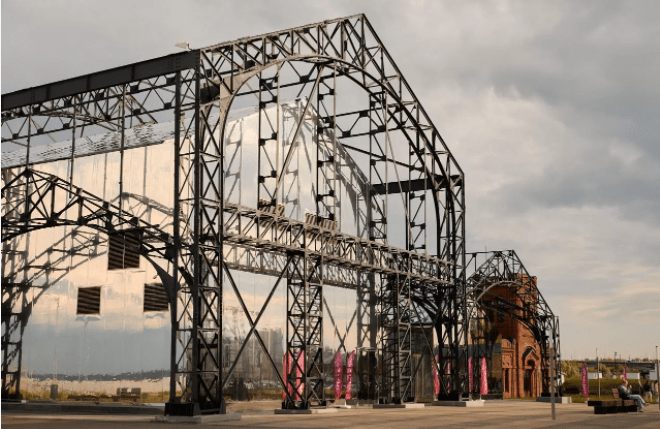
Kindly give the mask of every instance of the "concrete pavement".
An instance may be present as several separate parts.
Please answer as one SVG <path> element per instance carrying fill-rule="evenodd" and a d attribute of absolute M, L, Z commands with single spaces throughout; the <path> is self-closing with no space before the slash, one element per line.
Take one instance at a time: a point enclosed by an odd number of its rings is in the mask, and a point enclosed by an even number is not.
<path fill-rule="evenodd" d="M 375 409 L 368 407 L 341 409 L 331 414 L 293 415 L 277 415 L 259 410 L 256 414 L 246 410 L 241 420 L 199 425 L 223 428 L 373 428 L 434 428 L 438 427 L 461 428 L 560 428 L 647 428 L 660 429 L 660 411 L 657 404 L 646 407 L 643 413 L 600 415 L 593 414 L 593 409 L 585 404 L 563 404 L 556 407 L 556 421 L 551 420 L 550 404 L 527 401 L 505 400 L 486 401 L 484 406 L 475 408 L 433 407 L 402 409 Z M 63 429 L 92 427 L 96 429 L 115 428 L 191 428 L 190 424 L 154 423 L 154 416 L 138 415 L 81 415 L 59 414 L 36 414 L 28 412 L 4 411 L 1 418 L 3 427 Z"/>

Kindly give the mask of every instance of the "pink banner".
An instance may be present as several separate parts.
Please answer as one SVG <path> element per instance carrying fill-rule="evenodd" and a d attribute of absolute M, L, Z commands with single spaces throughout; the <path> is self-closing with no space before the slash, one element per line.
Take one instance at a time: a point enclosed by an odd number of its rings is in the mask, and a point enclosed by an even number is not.
<path fill-rule="evenodd" d="M 301 351 L 298 356 L 297 362 L 296 373 L 297 400 L 302 400 L 305 386 L 301 379 L 303 374 L 302 372 L 305 368 L 305 362 L 304 351 Z"/>
<path fill-rule="evenodd" d="M 353 365 L 355 355 L 355 351 L 353 351 L 347 356 L 346 375 L 346 388 L 345 399 L 348 400 L 352 399 L 352 387 Z"/>
<path fill-rule="evenodd" d="M 435 361 L 432 370 L 433 376 L 434 390 L 434 394 L 437 395 L 440 393 L 440 384 L 438 374 L 438 357 L 437 355 L 434 357 Z"/>
<path fill-rule="evenodd" d="M 287 352 L 283 358 L 283 380 L 288 389 L 290 395 L 292 392 L 292 387 L 289 381 L 289 373 L 291 369 L 292 361 L 291 353 Z M 283 388 L 282 393 L 283 401 L 287 400 L 286 390 Z"/>
<path fill-rule="evenodd" d="M 481 382 L 480 391 L 481 395 L 487 395 L 488 393 L 488 382 L 487 378 L 488 374 L 487 368 L 486 359 L 485 357 L 482 357 L 481 364 Z"/>
<path fill-rule="evenodd" d="M 588 377 L 587 371 L 587 367 L 586 363 L 583 363 L 582 368 L 582 387 L 583 395 L 585 398 L 589 396 Z"/>
<path fill-rule="evenodd" d="M 335 400 L 340 399 L 342 394 L 343 374 L 343 366 L 342 355 L 339 350 L 336 354 L 334 361 L 334 392 Z"/>
<path fill-rule="evenodd" d="M 468 363 L 469 383 L 469 392 L 471 393 L 473 390 L 473 378 L 472 361 L 472 357 L 469 357 L 468 359 Z"/>
<path fill-rule="evenodd" d="M 627 380 L 627 367 L 624 366 L 623 369 L 623 380 Z"/>

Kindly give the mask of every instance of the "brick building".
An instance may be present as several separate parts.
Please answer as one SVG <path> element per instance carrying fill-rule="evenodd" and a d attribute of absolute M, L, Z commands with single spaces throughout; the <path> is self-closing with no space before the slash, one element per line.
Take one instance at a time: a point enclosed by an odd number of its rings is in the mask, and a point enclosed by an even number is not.
<path fill-rule="evenodd" d="M 492 356 L 492 363 L 501 359 L 501 374 L 496 374 L 501 377 L 501 390 L 503 398 L 518 397 L 537 397 L 542 393 L 541 349 L 530 329 L 521 322 L 528 310 L 522 310 L 537 299 L 537 277 L 522 276 L 520 282 L 516 282 L 514 286 L 510 284 L 492 287 L 483 301 L 489 304 L 486 310 L 490 320 L 491 329 L 497 333 L 498 341 L 501 337 L 501 356 Z"/>

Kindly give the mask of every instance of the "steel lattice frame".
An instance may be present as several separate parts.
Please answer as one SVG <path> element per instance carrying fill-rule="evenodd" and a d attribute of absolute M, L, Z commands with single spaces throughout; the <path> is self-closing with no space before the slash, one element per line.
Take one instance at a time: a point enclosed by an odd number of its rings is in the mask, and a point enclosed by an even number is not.
<path fill-rule="evenodd" d="M 561 393 L 561 359 L 559 325 L 558 317 L 554 314 L 536 285 L 536 278 L 530 275 L 514 250 L 481 252 L 471 254 L 468 270 L 472 271 L 467 281 L 467 293 L 469 313 L 472 328 L 470 334 L 472 340 L 484 339 L 486 345 L 495 339 L 485 338 L 483 330 L 489 321 L 485 310 L 489 309 L 495 312 L 501 312 L 523 324 L 533 335 L 541 350 L 542 394 L 549 395 L 551 391 L 551 380 L 555 380 L 555 392 Z M 515 300 L 511 300 L 491 292 L 491 288 L 507 288 Z M 551 377 L 550 368 L 553 361 L 555 377 Z M 477 266 L 479 258 L 484 260 Z M 475 372 L 477 379 L 479 374 Z"/>
<path fill-rule="evenodd" d="M 303 398 L 288 396 L 285 407 L 307 407 L 323 403 L 321 343 L 323 284 L 357 288 L 359 337 L 371 349 L 380 344 L 384 362 L 381 395 L 387 400 L 410 401 L 415 371 L 410 356 L 411 326 L 434 324 L 443 349 L 438 367 L 452 367 L 451 381 L 442 385 L 444 394 L 463 395 L 467 390 L 467 301 L 465 297 L 465 202 L 463 173 L 366 17 L 357 15 L 207 47 L 4 95 L 2 102 L 3 143 L 25 147 L 26 156 L 16 181 L 3 171 L 3 209 L 17 213 L 2 223 L 3 243 L 39 227 L 83 224 L 104 231 L 141 230 L 141 255 L 171 262 L 170 272 L 158 271 L 178 297 L 170 301 L 173 319 L 170 413 L 224 412 L 222 389 L 232 372 L 222 372 L 222 293 L 229 285 L 235 291 L 251 327 L 248 337 L 255 335 L 267 353 L 256 327 L 263 310 L 254 320 L 246 308 L 230 270 L 237 269 L 277 276 L 272 292 L 286 280 L 291 306 L 302 308 L 302 316 L 289 315 L 287 339 L 288 353 L 304 353 L 302 375 L 305 386 Z M 168 121 L 173 123 L 175 191 L 171 234 L 124 211 L 122 181 L 126 131 Z M 244 99 L 256 99 L 259 115 L 258 204 L 254 208 L 228 203 L 225 193 L 226 154 L 225 127 L 231 106 Z M 102 129 L 115 144 L 111 149 L 121 154 L 119 201 L 114 205 L 71 185 L 77 140 Z M 313 129 L 318 139 L 315 187 L 317 211 L 303 222 L 283 215 L 279 206 L 288 204 L 285 190 L 291 157 L 304 127 Z M 344 152 L 366 158 L 364 236 L 350 236 L 337 229 L 339 162 L 351 162 Z M 70 176 L 65 180 L 33 171 L 29 152 L 46 138 L 70 140 Z M 303 96 L 296 130 L 286 154 L 279 153 L 283 130 L 279 128 L 284 93 L 293 91 Z M 338 79 L 359 87 L 369 102 L 354 110 L 338 109 Z M 388 218 L 388 197 L 403 201 L 405 244 L 401 249 L 390 245 L 391 228 L 402 229 Z M 433 315 L 413 306 L 413 296 L 430 298 L 440 310 Z M 3 295 L 16 275 L 3 262 Z M 3 395 L 9 390 L 3 360 Z M 380 317 L 374 317 L 376 298 L 380 303 Z M 47 195 L 53 207 L 42 206 Z M 177 383 L 183 397 L 175 398 Z"/>

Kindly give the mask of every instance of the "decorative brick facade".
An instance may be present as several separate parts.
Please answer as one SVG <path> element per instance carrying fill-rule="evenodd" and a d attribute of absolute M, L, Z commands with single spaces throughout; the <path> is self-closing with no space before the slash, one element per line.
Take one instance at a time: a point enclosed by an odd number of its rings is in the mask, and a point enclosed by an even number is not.
<path fill-rule="evenodd" d="M 501 368 L 502 386 L 502 393 L 504 398 L 517 397 L 536 397 L 540 395 L 542 390 L 541 375 L 541 349 L 532 332 L 519 320 L 510 316 L 504 308 L 512 305 L 516 308 L 524 308 L 526 302 L 536 295 L 536 278 L 532 277 L 528 282 L 526 277 L 521 283 L 526 286 L 513 287 L 509 285 L 505 286 L 496 286 L 490 289 L 488 298 L 483 300 L 489 302 L 499 310 L 488 312 L 493 325 L 502 340 Z M 523 310 L 512 310 L 519 319 L 523 317 Z M 499 302 L 506 301 L 506 306 Z M 495 355 L 492 360 L 496 360 Z"/>

